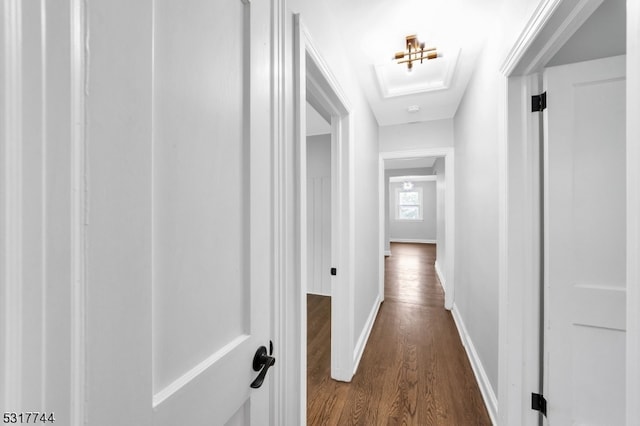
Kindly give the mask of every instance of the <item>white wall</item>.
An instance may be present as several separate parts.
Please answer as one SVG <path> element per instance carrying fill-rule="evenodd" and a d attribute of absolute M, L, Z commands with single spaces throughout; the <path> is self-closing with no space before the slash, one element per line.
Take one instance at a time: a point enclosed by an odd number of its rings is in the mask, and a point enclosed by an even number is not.
<path fill-rule="evenodd" d="M 396 192 L 403 189 L 403 182 L 390 182 L 388 186 L 388 213 L 390 218 L 389 223 L 389 235 L 391 241 L 403 241 L 416 240 L 416 242 L 425 242 L 434 243 L 436 239 L 436 181 L 419 181 L 414 183 L 414 188 L 421 188 L 422 192 L 422 198 L 423 218 L 419 221 L 401 221 L 396 219 Z"/>
<path fill-rule="evenodd" d="M 501 98 L 495 95 L 501 92 L 499 84 L 502 80 L 499 70 L 507 54 L 538 4 L 540 0 L 516 0 L 503 3 L 499 18 L 481 56 L 469 85 L 454 118 L 456 161 L 455 174 L 456 192 L 455 307 L 458 319 L 466 326 L 467 339 L 474 348 L 477 364 L 488 381 L 480 386 L 487 386 L 493 397 L 498 394 L 498 360 L 499 356 L 498 335 L 498 265 L 498 225 L 499 203 L 498 193 L 499 115 Z"/>
<path fill-rule="evenodd" d="M 331 177 L 331 134 L 323 134 L 325 135 L 307 136 L 307 173 L 308 177 Z"/>
<path fill-rule="evenodd" d="M 628 118 L 640 116 L 640 1 L 635 0 L 627 3 L 627 121 L 627 221 L 627 363 L 627 419 L 628 424 L 635 420 L 640 419 L 640 405 L 636 403 L 640 398 L 640 326 L 640 260 L 640 203 L 640 172 L 637 167 L 640 162 L 640 122 Z"/>
<path fill-rule="evenodd" d="M 379 148 L 380 152 L 387 152 L 422 149 L 440 147 L 452 147 L 454 144 L 453 119 L 447 119 L 445 120 L 436 120 L 412 124 L 397 125 L 389 126 L 381 126 L 379 132 Z"/>
<path fill-rule="evenodd" d="M 455 117 L 456 153 L 456 243 L 455 262 L 456 292 L 455 303 L 493 388 L 497 394 L 498 372 L 498 143 L 497 100 L 494 95 L 497 91 L 499 58 L 495 43 L 486 48 Z M 487 99 L 493 99 L 494 105 L 487 105 Z"/>
<path fill-rule="evenodd" d="M 445 210 L 446 212 L 445 199 L 446 184 L 445 177 L 445 162 L 444 158 L 438 158 L 434 164 L 433 170 L 437 177 L 436 180 L 436 202 L 437 206 L 436 219 L 436 238 L 437 242 L 436 253 L 436 266 L 438 271 L 442 274 L 446 269 L 446 241 L 444 237 L 445 235 Z"/>
<path fill-rule="evenodd" d="M 330 272 L 331 264 L 331 135 L 307 136 L 307 237 L 308 255 L 307 274 L 308 278 L 307 287 L 307 293 L 331 296 L 331 288 Z"/>
<path fill-rule="evenodd" d="M 379 295 L 377 261 L 378 263 L 378 219 L 376 214 L 363 214 L 362 212 L 378 212 L 378 124 L 360 88 L 358 77 L 354 72 L 345 54 L 344 42 L 334 30 L 335 26 L 329 3 L 311 0 L 291 0 L 287 6 L 295 13 L 300 13 L 301 19 L 308 30 L 314 43 L 347 97 L 354 120 L 354 127 L 352 133 L 354 137 L 353 149 L 355 166 L 353 172 L 354 186 L 355 190 L 353 204 L 356 214 L 354 234 L 355 255 L 354 276 L 354 347 L 366 329 L 365 325 L 373 310 L 377 308 L 376 301 Z"/>

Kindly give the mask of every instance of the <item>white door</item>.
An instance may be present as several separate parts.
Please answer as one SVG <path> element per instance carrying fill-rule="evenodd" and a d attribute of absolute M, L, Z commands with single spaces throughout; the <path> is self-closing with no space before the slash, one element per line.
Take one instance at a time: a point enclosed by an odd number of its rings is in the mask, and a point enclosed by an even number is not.
<path fill-rule="evenodd" d="M 264 424 L 269 417 L 268 408 L 269 384 L 257 389 L 249 388 L 257 373 L 252 368 L 253 355 L 260 346 L 270 347 L 270 217 L 269 120 L 261 115 L 269 108 L 268 73 L 258 76 L 268 59 L 260 39 L 250 37 L 270 25 L 266 1 L 245 2 L 238 0 L 176 2 L 172 0 L 155 1 L 154 71 L 153 242 L 152 352 L 154 425 Z"/>
<path fill-rule="evenodd" d="M 552 425 L 586 424 L 603 425 L 624 425 L 625 396 L 625 56 L 548 68 L 545 74 L 548 107 L 545 111 L 545 341 L 545 396 L 548 402 L 548 423 Z"/>
<path fill-rule="evenodd" d="M 193 0 L 187 1 L 157 0 L 134 5 L 153 21 L 139 20 L 141 34 L 149 27 L 153 35 L 130 64 L 132 86 L 151 81 L 149 104 L 142 98 L 139 103 L 141 114 L 124 117 L 125 129 L 144 129 L 145 114 L 149 114 L 151 126 L 149 141 L 134 138 L 129 145 L 117 149 L 120 139 L 103 140 L 112 127 L 97 128 L 104 121 L 134 107 L 109 101 L 109 92 L 121 95 L 121 87 L 102 88 L 112 78 L 111 64 L 101 62 L 120 36 L 114 28 L 103 28 L 117 12 L 122 20 L 128 13 L 106 3 L 90 4 L 91 53 L 88 106 L 89 166 L 87 353 L 87 425 L 260 425 L 269 423 L 275 364 L 269 371 L 261 388 L 249 387 L 258 375 L 253 366 L 254 355 L 262 345 L 269 354 L 271 334 L 273 221 L 271 157 L 271 2 L 267 0 Z M 131 222 L 142 224 L 125 233 Z M 135 36 L 128 43 L 139 43 Z"/>

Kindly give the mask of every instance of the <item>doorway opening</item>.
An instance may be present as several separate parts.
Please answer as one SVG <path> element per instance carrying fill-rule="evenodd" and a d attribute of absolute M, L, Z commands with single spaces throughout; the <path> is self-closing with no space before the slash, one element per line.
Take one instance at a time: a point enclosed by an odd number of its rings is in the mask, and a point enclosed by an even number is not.
<path fill-rule="evenodd" d="M 331 279 L 330 271 L 332 267 L 331 248 L 332 237 L 331 226 L 332 203 L 331 148 L 331 124 L 307 101 L 306 110 L 307 189 L 307 293 L 325 297 L 331 297 Z"/>
<path fill-rule="evenodd" d="M 588 283 L 576 273 L 564 274 L 568 267 L 575 272 L 590 268 L 577 266 L 587 258 L 586 246 L 596 251 L 611 235 L 592 241 L 602 228 L 625 219 L 613 221 L 606 219 L 614 210 L 625 212 L 624 203 L 598 203 L 591 197 L 598 193 L 605 198 L 615 193 L 624 194 L 624 156 L 619 155 L 613 167 L 621 176 L 609 189 L 589 185 L 589 167 L 599 170 L 610 170 L 608 151 L 596 155 L 598 144 L 589 146 L 589 136 L 574 138 L 582 129 L 606 124 L 602 120 L 607 114 L 596 114 L 590 118 L 588 112 L 579 112 L 580 98 L 587 92 L 602 90 L 607 96 L 595 96 L 599 103 L 615 90 L 623 94 L 616 104 L 623 109 L 613 116 L 624 117 L 624 89 L 610 87 L 620 83 L 621 74 L 609 74 L 614 65 L 600 63 L 604 58 L 623 54 L 625 42 L 625 1 L 619 0 L 608 2 L 591 0 L 579 3 L 563 2 L 554 10 L 540 7 L 503 64 L 505 109 L 501 119 L 504 131 L 501 140 L 501 164 L 500 267 L 500 388 L 501 422 L 533 425 L 544 420 L 541 414 L 522 406 L 522 399 L 534 393 L 553 398 L 554 403 L 547 415 L 551 421 L 565 423 L 568 412 L 575 409 L 569 416 L 575 421 L 585 415 L 592 419 L 608 416 L 605 423 L 616 423 L 615 418 L 603 413 L 608 409 L 624 414 L 624 408 L 611 403 L 588 407 L 580 402 L 590 400 L 569 389 L 574 385 L 583 390 L 596 388 L 611 395 L 616 392 L 606 386 L 617 383 L 620 403 L 624 401 L 624 380 L 613 379 L 619 372 L 611 372 L 599 386 L 596 371 L 602 368 L 587 369 L 597 361 L 588 357 L 596 352 L 586 348 L 598 339 L 609 339 L 611 324 L 594 323 L 585 312 L 599 312 L 610 320 L 614 317 L 595 305 L 607 298 L 600 294 L 610 286 L 604 282 Z M 550 360 L 559 349 L 571 363 L 571 374 L 549 371 Z M 590 129 L 589 134 L 601 131 L 608 136 L 604 139 L 616 138 L 616 127 L 621 127 L 615 149 L 624 149 L 624 124 L 608 129 Z M 547 110 L 532 113 L 532 97 L 547 91 Z M 605 218 L 591 232 L 584 232 L 584 224 L 597 217 Z M 559 384 L 557 380 L 564 376 L 578 377 L 582 384 Z M 623 283 L 614 292 L 624 310 Z M 615 243 L 624 259 L 624 236 Z M 572 126 L 569 135 L 558 138 L 565 124 Z M 570 303 L 560 300 L 563 292 L 577 298 Z M 567 320 L 563 336 L 558 335 L 558 324 Z M 574 352 L 569 342 L 580 342 L 582 349 Z M 602 262 L 585 262 L 593 268 L 604 268 Z M 560 318 L 549 319 L 559 311 Z M 624 348 L 615 350 L 624 355 Z M 598 89 L 603 83 L 608 89 Z M 552 364 L 561 365 L 556 358 Z"/>
<path fill-rule="evenodd" d="M 332 152 L 331 117 L 324 111 L 321 115 L 310 102 L 316 102 L 312 97 L 306 104 L 306 149 L 307 203 L 307 282 L 306 293 L 307 339 L 305 343 L 307 347 L 307 417 L 313 412 L 317 392 L 322 386 L 322 382 L 331 375 L 331 323 L 332 267 Z"/>
<path fill-rule="evenodd" d="M 305 412 L 307 380 L 307 295 L 310 289 L 309 238 L 309 202 L 306 107 L 307 102 L 330 126 L 330 216 L 325 208 L 325 214 L 329 216 L 330 227 L 330 244 L 323 249 L 330 252 L 330 268 L 318 264 L 321 287 L 330 294 L 330 378 L 340 381 L 350 381 L 354 373 L 356 361 L 353 356 L 354 340 L 353 262 L 354 256 L 353 158 L 351 109 L 337 81 L 316 48 L 310 35 L 300 19 L 300 15 L 295 15 L 294 26 L 296 46 L 294 53 L 294 68 L 296 72 L 294 91 L 296 102 L 295 112 L 297 181 L 298 221 L 300 267 L 299 272 L 300 292 L 298 301 L 300 308 L 299 336 L 301 361 L 300 375 L 302 412 Z M 327 187 L 323 194 L 327 197 Z"/>
<path fill-rule="evenodd" d="M 379 155 L 379 219 L 380 251 L 379 258 L 380 294 L 385 295 L 385 257 L 391 255 L 391 241 L 436 243 L 436 259 L 435 268 L 444 292 L 444 307 L 449 310 L 453 309 L 454 297 L 454 214 L 455 210 L 454 165 L 454 148 L 439 148 L 413 151 L 384 152 Z M 422 192 L 421 208 L 429 208 L 433 216 L 426 222 L 423 212 L 413 206 L 407 206 L 403 209 L 410 214 L 418 214 L 421 218 L 415 221 L 411 219 L 402 220 L 398 204 L 405 182 L 419 189 L 413 197 L 419 200 Z M 424 194 L 432 194 L 431 201 L 425 204 Z"/>
<path fill-rule="evenodd" d="M 414 159 L 393 159 L 385 160 L 385 205 L 384 209 L 385 221 L 385 257 L 392 256 L 392 244 L 399 243 L 428 244 L 436 246 L 440 253 L 437 260 L 444 261 L 444 198 L 445 180 L 444 158 L 427 157 Z M 441 272 L 437 273 L 443 278 Z"/>

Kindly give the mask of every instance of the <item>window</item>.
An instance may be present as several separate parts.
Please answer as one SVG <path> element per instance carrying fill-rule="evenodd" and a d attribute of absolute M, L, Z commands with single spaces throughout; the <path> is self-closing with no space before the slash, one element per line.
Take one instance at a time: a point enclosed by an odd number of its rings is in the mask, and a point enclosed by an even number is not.
<path fill-rule="evenodd" d="M 401 188 L 396 188 L 396 220 L 403 221 L 420 221 L 423 219 L 422 210 L 422 188 L 416 188 L 405 190 Z"/>

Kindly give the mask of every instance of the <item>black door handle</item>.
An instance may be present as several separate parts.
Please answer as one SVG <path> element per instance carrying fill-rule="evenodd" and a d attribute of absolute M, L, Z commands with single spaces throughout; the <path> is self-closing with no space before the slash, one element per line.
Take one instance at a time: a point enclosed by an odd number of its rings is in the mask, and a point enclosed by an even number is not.
<path fill-rule="evenodd" d="M 263 383 L 268 369 L 275 364 L 275 358 L 271 356 L 267 355 L 267 350 L 265 346 L 259 347 L 254 356 L 253 363 L 253 367 L 254 371 L 260 371 L 260 372 L 254 381 L 250 385 L 251 388 L 260 388 Z"/>

